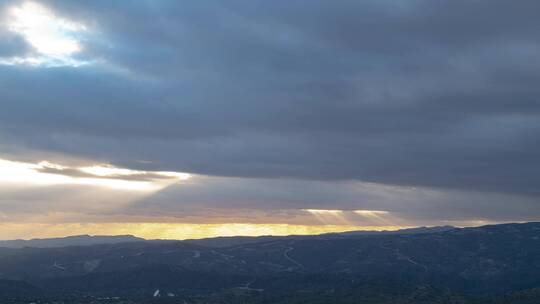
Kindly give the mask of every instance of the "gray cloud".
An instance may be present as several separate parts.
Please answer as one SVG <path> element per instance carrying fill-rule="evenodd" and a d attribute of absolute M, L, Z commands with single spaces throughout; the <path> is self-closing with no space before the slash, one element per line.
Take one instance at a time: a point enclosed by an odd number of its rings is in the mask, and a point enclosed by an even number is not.
<path fill-rule="evenodd" d="M 195 176 L 190 180 L 177 183 L 150 195 L 143 193 L 138 194 L 123 190 L 107 189 L 74 185 L 59 185 L 46 187 L 18 185 L 1 187 L 0 210 L 5 222 L 40 221 L 56 223 L 84 222 L 126 222 L 235 223 L 343 224 L 394 225 L 403 226 L 448 224 L 461 225 L 480 223 L 484 221 L 500 222 L 522 220 L 537 220 L 540 215 L 536 199 L 516 195 L 463 191 L 441 191 L 423 188 L 399 187 L 348 181 L 311 181 L 287 179 L 241 178 Z M 328 218 L 329 222 L 321 222 L 302 209 L 332 209 L 343 210 L 343 219 Z M 380 221 L 356 215 L 354 210 L 378 210 L 388 212 Z"/>
<path fill-rule="evenodd" d="M 9 32 L 0 29 L 0 40 L 2 43 L 0 46 L 0 57 L 7 57 L 19 54 L 24 53 L 28 50 L 28 46 L 23 39 L 19 36 Z"/>
<path fill-rule="evenodd" d="M 404 223 L 426 222 L 439 223 L 446 221 L 468 221 L 479 220 L 510 221 L 518 219 L 527 220 L 539 219 L 540 214 L 536 199 L 513 195 L 465 191 L 442 191 L 423 188 L 399 187 L 348 181 L 308 181 L 285 179 L 222 178 L 198 176 L 186 183 L 173 185 L 155 194 L 133 203 L 124 211 L 131 214 L 147 214 L 177 216 L 191 215 L 195 210 L 236 210 L 262 209 L 269 211 L 311 209 L 366 210 L 384 210 L 395 216 L 395 220 Z"/>
<path fill-rule="evenodd" d="M 540 39 L 536 30 L 540 25 L 536 13 L 540 7 L 538 1 L 438 1 L 337 1 L 207 1 L 201 2 L 145 1 L 132 2 L 47 0 L 43 2 L 65 18 L 84 22 L 89 28 L 80 57 L 95 64 L 78 68 L 33 68 L 0 66 L 0 140 L 27 150 L 62 153 L 147 170 L 171 170 L 218 176 L 257 178 L 289 178 L 325 181 L 357 180 L 384 184 L 440 188 L 463 193 L 491 192 L 539 197 L 540 174 L 536 163 L 540 150 L 540 110 L 538 82 L 540 78 Z M 298 207 L 315 198 L 303 193 Z M 520 210 L 537 208 L 526 199 Z M 252 199 L 254 206 L 268 204 Z"/>

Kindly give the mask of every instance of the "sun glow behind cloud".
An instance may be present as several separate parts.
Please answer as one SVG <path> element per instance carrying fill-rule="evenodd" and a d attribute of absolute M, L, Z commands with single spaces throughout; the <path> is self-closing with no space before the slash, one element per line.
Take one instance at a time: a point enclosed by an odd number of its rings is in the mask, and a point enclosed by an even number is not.
<path fill-rule="evenodd" d="M 102 187 L 135 191 L 156 191 L 175 182 L 188 179 L 190 175 L 186 173 L 168 172 L 163 173 L 148 171 L 137 171 L 109 166 L 99 165 L 88 167 L 78 167 L 72 168 L 44 161 L 39 163 L 33 163 L 17 162 L 8 160 L 0 159 L 0 182 L 28 185 L 82 185 Z M 126 178 L 134 175 L 141 176 L 149 175 L 148 180 L 131 180 Z M 73 175 L 74 172 L 79 172 L 86 175 Z"/>
<path fill-rule="evenodd" d="M 0 58 L 0 63 L 9 65 L 24 64 L 36 66 L 40 65 L 51 66 L 79 66 L 88 64 L 88 62 L 76 59 L 72 56 L 81 51 L 83 47 L 78 36 L 88 30 L 84 25 L 55 15 L 52 11 L 38 3 L 28 1 L 19 6 L 12 7 L 7 11 L 6 23 L 7 29 L 23 37 L 28 44 L 34 49 L 34 53 L 7 58 Z"/>
<path fill-rule="evenodd" d="M 90 174 L 103 177 L 112 176 L 142 176 L 152 174 L 164 177 L 177 178 L 181 180 L 187 180 L 191 175 L 187 173 L 164 171 L 148 171 L 134 170 L 114 167 L 109 165 L 92 165 L 94 166 L 80 167 L 79 166 L 78 170 Z"/>
<path fill-rule="evenodd" d="M 98 176 L 112 176 L 116 175 L 125 176 L 140 174 L 144 174 L 145 172 L 144 171 L 140 171 L 114 167 L 103 165 L 93 165 L 95 166 L 81 167 L 79 169 L 80 171 Z"/>

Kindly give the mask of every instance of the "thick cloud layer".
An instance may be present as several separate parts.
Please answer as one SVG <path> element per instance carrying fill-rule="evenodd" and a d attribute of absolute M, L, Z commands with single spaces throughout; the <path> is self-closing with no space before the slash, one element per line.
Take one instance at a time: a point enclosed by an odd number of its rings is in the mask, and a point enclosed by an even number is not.
<path fill-rule="evenodd" d="M 211 176 L 313 180 L 335 184 L 351 181 L 442 189 L 452 192 L 515 196 L 520 203 L 516 218 L 539 207 L 529 202 L 539 197 L 540 113 L 540 47 L 538 1 L 317 1 L 138 1 L 134 2 L 41 0 L 57 16 L 85 25 L 86 29 L 79 38 L 83 50 L 72 56 L 88 64 L 81 66 L 30 67 L 25 65 L 0 65 L 0 151 L 12 158 L 37 160 L 45 152 L 97 160 L 136 169 L 178 171 Z M 31 51 L 23 39 L 2 28 L 0 57 L 23 56 Z M 295 208 L 317 204 L 317 198 L 305 191 Z M 255 195 L 247 204 L 262 208 L 265 203 Z M 474 204 L 472 194 L 458 196 L 460 200 Z M 19 1 L 9 1 L 0 8 L 20 5 Z M 481 203 L 476 210 L 484 210 L 490 205 Z M 338 204 L 328 197 L 328 205 Z M 282 203 L 295 198 L 284 197 Z"/>

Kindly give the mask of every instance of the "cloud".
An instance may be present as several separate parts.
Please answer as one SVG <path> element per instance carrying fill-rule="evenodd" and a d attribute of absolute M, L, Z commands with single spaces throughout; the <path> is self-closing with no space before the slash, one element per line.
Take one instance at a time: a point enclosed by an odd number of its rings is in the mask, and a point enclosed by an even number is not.
<path fill-rule="evenodd" d="M 3 58 L 12 56 L 16 54 L 26 52 L 28 46 L 25 41 L 21 37 L 10 32 L 4 30 L 0 30 L 0 39 L 2 43 L 0 47 L 0 57 L 4 57 Z"/>
<path fill-rule="evenodd" d="M 132 191 L 145 191 L 158 190 L 172 183 L 190 178 L 190 175 L 186 173 L 170 172 L 154 172 L 138 171 L 121 168 L 117 168 L 109 165 L 95 165 L 82 167 L 72 168 L 44 161 L 36 164 L 10 161 L 8 160 L 0 159 L 0 182 L 27 185 L 83 185 L 131 190 Z M 159 182 L 164 180 L 168 183 L 163 184 Z"/>
<path fill-rule="evenodd" d="M 261 1 L 209 1 L 193 3 L 165 1 L 142 1 L 135 3 L 103 1 L 82 2 L 49 0 L 39 2 L 57 16 L 88 27 L 92 34 L 83 38 L 77 59 L 92 61 L 92 65 L 51 67 L 0 66 L 0 103 L 0 144 L 11 159 L 39 160 L 41 155 L 67 155 L 140 171 L 174 171 L 210 177 L 208 192 L 194 194 L 171 187 L 153 198 L 165 200 L 152 206 L 159 210 L 172 210 L 183 201 L 257 208 L 336 209 L 398 211 L 438 220 L 442 209 L 452 220 L 464 216 L 523 219 L 536 212 L 540 178 L 537 165 L 540 104 L 537 100 L 540 60 L 537 11 L 540 5 L 536 0 L 509 4 L 504 1 L 339 1 L 291 1 L 284 3 Z M 379 197 L 369 207 L 352 203 L 363 195 L 351 190 L 350 183 L 374 184 L 400 188 L 413 187 L 442 194 L 443 198 Z M 0 54 L 23 57 L 29 46 L 23 35 L 9 33 L 14 45 L 0 46 Z M 399 199 L 410 201 L 409 210 L 397 208 Z M 22 3 L 14 0 L 1 9 Z M 291 185 L 300 186 L 303 191 L 294 192 Z M 264 187 L 267 182 L 279 190 Z"/>
<path fill-rule="evenodd" d="M 281 222 L 299 217 L 301 221 L 307 221 L 306 216 L 310 214 L 325 215 L 338 215 L 352 222 L 375 225 L 373 215 L 389 218 L 395 225 L 406 226 L 412 223 L 422 224 L 481 220 L 512 221 L 521 219 L 534 220 L 540 216 L 536 198 L 517 195 L 473 191 L 434 189 L 422 187 L 406 187 L 354 181 L 314 181 L 282 178 L 278 179 L 194 176 L 189 182 L 171 186 L 132 204 L 126 209 L 129 214 L 182 217 L 192 215 L 205 216 L 199 210 L 212 210 L 217 214 L 216 218 L 235 216 L 247 212 L 244 219 L 260 221 L 265 217 L 277 219 Z M 249 214 L 249 210 L 266 213 L 254 217 Z"/>
<path fill-rule="evenodd" d="M 292 179 L 244 178 L 218 177 L 195 175 L 186 180 L 179 181 L 177 177 L 170 180 L 152 179 L 153 186 L 162 188 L 149 191 L 133 191 L 132 187 L 126 188 L 110 187 L 103 183 L 82 183 L 78 182 L 58 183 L 34 183 L 27 177 L 25 182 L 16 180 L 17 174 L 7 174 L 4 165 L 0 179 L 0 207 L 3 222 L 9 223 L 127 223 L 212 224 L 220 225 L 245 223 L 256 225 L 272 224 L 281 225 L 325 225 L 355 227 L 359 229 L 363 227 L 402 227 L 445 224 L 465 225 L 522 220 L 536 220 L 540 215 L 536 198 L 480 192 L 436 190 L 425 188 L 403 187 L 353 181 L 316 181 Z M 71 174 L 72 169 L 55 173 L 66 174 L 62 181 L 69 176 L 73 179 L 87 179 L 86 175 Z M 140 183 L 140 180 L 118 176 L 105 179 L 118 178 L 125 183 Z M 50 164 L 45 163 L 38 166 L 52 168 Z M 52 173 L 41 173 L 43 178 Z"/>

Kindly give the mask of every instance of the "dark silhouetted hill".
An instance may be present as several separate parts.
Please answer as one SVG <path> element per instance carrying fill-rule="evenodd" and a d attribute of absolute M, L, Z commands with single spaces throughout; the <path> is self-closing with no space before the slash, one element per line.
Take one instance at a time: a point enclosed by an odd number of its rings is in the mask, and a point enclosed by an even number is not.
<path fill-rule="evenodd" d="M 110 244 L 126 242 L 141 241 L 145 240 L 131 235 L 104 236 L 77 235 L 79 236 L 71 236 L 59 238 L 32 239 L 30 240 L 10 240 L 0 241 L 0 247 L 11 248 L 21 248 L 25 247 L 44 248 L 58 247 L 77 246 L 84 246 L 102 244 Z"/>

